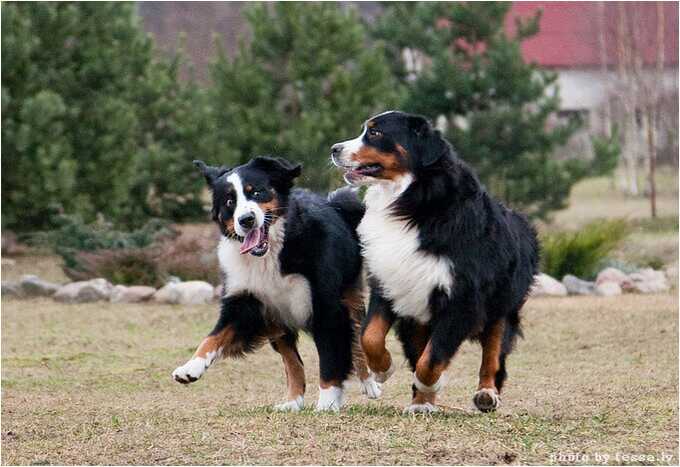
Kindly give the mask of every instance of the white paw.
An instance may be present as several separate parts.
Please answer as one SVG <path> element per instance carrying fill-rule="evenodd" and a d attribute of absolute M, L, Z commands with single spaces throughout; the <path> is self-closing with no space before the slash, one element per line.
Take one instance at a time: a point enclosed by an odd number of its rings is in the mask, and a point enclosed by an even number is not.
<path fill-rule="evenodd" d="M 273 409 L 276 411 L 287 412 L 298 412 L 304 408 L 304 400 L 303 396 L 297 396 L 294 400 L 290 400 L 279 404 L 274 405 Z"/>
<path fill-rule="evenodd" d="M 412 404 L 408 406 L 404 409 L 403 414 L 415 414 L 419 413 L 428 414 L 434 413 L 439 411 L 439 408 L 429 402 L 424 404 Z"/>
<path fill-rule="evenodd" d="M 383 372 L 375 372 L 371 370 L 371 374 L 377 383 L 384 383 L 393 375 L 396 370 L 396 364 L 392 361 L 389 368 Z"/>
<path fill-rule="evenodd" d="M 207 369 L 208 365 L 207 360 L 201 357 L 197 357 L 190 360 L 183 365 L 175 369 L 172 374 L 173 379 L 178 382 L 184 384 L 189 384 L 199 379 Z"/>
<path fill-rule="evenodd" d="M 369 375 L 365 380 L 360 380 L 361 390 L 362 394 L 366 395 L 370 399 L 378 399 L 382 395 L 382 391 L 381 384 L 376 382 L 373 375 Z"/>
<path fill-rule="evenodd" d="M 316 411 L 329 411 L 338 412 L 344 403 L 343 394 L 343 388 L 332 386 L 326 389 L 320 388 L 318 402 L 316 407 Z"/>
<path fill-rule="evenodd" d="M 493 411 L 497 409 L 500 403 L 500 397 L 498 393 L 493 389 L 486 388 L 482 388 L 476 392 L 473 398 L 473 402 L 478 409 L 483 412 L 489 412 Z"/>

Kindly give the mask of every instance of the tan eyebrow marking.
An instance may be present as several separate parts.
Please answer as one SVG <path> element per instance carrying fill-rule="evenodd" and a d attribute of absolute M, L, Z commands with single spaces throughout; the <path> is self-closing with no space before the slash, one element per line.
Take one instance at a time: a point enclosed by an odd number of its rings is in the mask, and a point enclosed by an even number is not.
<path fill-rule="evenodd" d="M 246 185 L 244 189 L 245 192 L 249 192 L 253 191 L 253 186 L 251 185 Z"/>
<path fill-rule="evenodd" d="M 368 123 L 366 124 L 368 128 L 372 128 L 376 125 L 374 121 L 368 121 L 370 122 L 366 122 Z"/>

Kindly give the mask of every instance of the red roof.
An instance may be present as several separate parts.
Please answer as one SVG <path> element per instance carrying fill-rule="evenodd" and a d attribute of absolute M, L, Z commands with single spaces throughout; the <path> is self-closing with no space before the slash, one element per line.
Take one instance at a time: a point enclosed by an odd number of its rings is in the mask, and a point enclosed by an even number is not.
<path fill-rule="evenodd" d="M 510 13 L 506 18 L 506 29 L 512 33 L 515 29 L 514 22 L 516 17 L 531 17 L 539 9 L 543 10 L 539 33 L 522 44 L 522 50 L 526 60 L 548 67 L 564 68 L 601 66 L 600 30 L 604 29 L 606 57 L 608 66 L 618 64 L 618 55 L 617 50 L 618 40 L 617 28 L 619 27 L 622 8 L 627 21 L 626 38 L 638 33 L 640 39 L 633 42 L 640 45 L 645 64 L 652 65 L 656 63 L 657 23 L 657 2 L 602 2 L 605 14 L 601 15 L 600 2 L 578 2 L 574 1 L 556 2 L 520 2 L 513 3 Z M 662 2 L 664 25 L 664 65 L 678 65 L 678 2 Z"/>

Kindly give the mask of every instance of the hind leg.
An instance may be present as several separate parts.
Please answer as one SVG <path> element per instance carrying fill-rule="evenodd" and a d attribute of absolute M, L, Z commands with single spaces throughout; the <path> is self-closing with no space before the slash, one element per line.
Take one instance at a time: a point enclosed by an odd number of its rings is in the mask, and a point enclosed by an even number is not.
<path fill-rule="evenodd" d="M 479 385 L 473 399 L 475 405 L 480 411 L 485 412 L 493 411 L 497 408 L 500 402 L 500 391 L 505 375 L 504 363 L 505 357 L 502 353 L 502 346 L 505 329 L 505 318 L 489 324 L 484 330 L 480 338 L 482 349 L 482 361 L 479 373 Z"/>
<path fill-rule="evenodd" d="M 282 336 L 275 338 L 270 341 L 272 348 L 280 354 L 282 358 L 287 381 L 287 389 L 286 402 L 281 403 L 274 406 L 274 410 L 296 412 L 301 410 L 304 406 L 304 396 L 306 384 L 305 379 L 304 365 L 297 349 L 297 333 L 288 332 Z"/>
<path fill-rule="evenodd" d="M 343 386 L 352 369 L 352 350 L 353 330 L 348 310 L 338 301 L 317 296 L 313 298 L 314 316 L 312 324 L 312 332 L 319 357 L 320 380 L 319 396 L 316 411 L 339 411 L 344 403 L 344 397 Z"/>

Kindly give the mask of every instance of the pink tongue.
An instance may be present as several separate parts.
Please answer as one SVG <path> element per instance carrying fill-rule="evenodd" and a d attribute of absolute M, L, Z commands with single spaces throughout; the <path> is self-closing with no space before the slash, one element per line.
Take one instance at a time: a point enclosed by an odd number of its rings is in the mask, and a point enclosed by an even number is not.
<path fill-rule="evenodd" d="M 259 245 L 261 237 L 261 229 L 257 228 L 250 231 L 246 236 L 240 248 L 240 253 L 243 254 L 247 253 L 257 246 Z"/>

